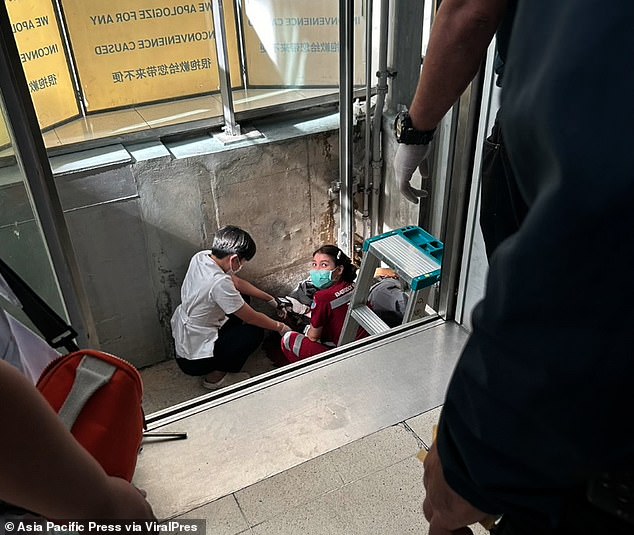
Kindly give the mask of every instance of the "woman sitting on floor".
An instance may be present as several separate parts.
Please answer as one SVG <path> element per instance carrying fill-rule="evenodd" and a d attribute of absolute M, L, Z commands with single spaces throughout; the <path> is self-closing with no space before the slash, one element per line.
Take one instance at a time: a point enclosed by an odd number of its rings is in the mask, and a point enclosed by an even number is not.
<path fill-rule="evenodd" d="M 344 323 L 354 288 L 353 282 L 356 277 L 356 268 L 349 257 L 334 245 L 324 245 L 313 253 L 312 268 L 310 272 L 311 279 L 314 285 L 318 290 L 314 296 L 311 308 L 310 324 L 305 334 L 292 331 L 284 334 L 281 344 L 285 358 L 290 363 L 316 355 L 337 346 Z M 359 337 L 366 335 L 365 331 L 360 330 Z"/>

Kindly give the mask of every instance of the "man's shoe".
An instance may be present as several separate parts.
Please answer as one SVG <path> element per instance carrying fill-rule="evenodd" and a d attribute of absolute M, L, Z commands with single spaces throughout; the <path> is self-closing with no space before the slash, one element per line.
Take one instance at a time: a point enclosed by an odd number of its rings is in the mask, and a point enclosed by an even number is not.
<path fill-rule="evenodd" d="M 223 378 L 217 382 L 211 382 L 204 379 L 203 380 L 202 386 L 207 389 L 212 390 L 217 390 L 240 382 L 250 378 L 250 374 L 246 372 L 239 372 L 235 373 L 227 372 Z"/>

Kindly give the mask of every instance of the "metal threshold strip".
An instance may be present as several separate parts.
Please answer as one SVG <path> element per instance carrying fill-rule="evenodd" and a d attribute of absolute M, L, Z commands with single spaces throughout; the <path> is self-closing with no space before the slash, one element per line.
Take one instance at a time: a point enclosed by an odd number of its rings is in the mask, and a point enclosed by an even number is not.
<path fill-rule="evenodd" d="M 222 395 L 214 393 L 150 416 L 151 428 L 167 432 L 188 432 L 187 440 L 145 442 L 137 467 L 134 483 L 147 490 L 159 518 L 172 518 L 378 431 L 406 420 L 442 404 L 449 378 L 468 335 L 462 327 L 436 317 L 418 321 L 291 366 L 256 377 Z"/>
<path fill-rule="evenodd" d="M 307 359 L 261 374 L 250 379 L 218 391 L 214 391 L 161 410 L 146 416 L 147 430 L 151 431 L 200 412 L 223 404 L 298 376 L 355 356 L 381 346 L 393 338 L 397 339 L 403 336 L 411 335 L 411 332 L 421 332 L 445 323 L 439 316 L 434 315 L 394 328 L 389 331 L 365 338 L 342 347 L 336 348 Z"/>

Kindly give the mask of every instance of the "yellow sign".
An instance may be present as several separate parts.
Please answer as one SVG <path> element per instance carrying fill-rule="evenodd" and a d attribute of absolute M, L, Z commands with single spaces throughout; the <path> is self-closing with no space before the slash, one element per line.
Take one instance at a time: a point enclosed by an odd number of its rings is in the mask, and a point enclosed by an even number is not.
<path fill-rule="evenodd" d="M 243 24 L 245 33 L 245 45 L 247 61 L 247 78 L 249 86 L 338 86 L 339 79 L 339 2 L 335 0 L 244 0 Z M 355 84 L 363 84 L 365 77 L 364 42 L 365 18 L 361 16 L 361 0 L 355 0 L 354 19 L 355 45 Z"/>
<path fill-rule="evenodd" d="M 43 129 L 78 115 L 79 111 L 68 66 L 68 62 L 54 10 L 51 0 L 8 0 L 6 4 L 14 36 L 40 126 Z"/>
<path fill-rule="evenodd" d="M 181 0 L 110 0 L 106 2 L 79 0 L 62 0 L 80 81 L 88 111 L 100 110 L 212 92 L 219 89 L 218 65 L 216 60 L 212 5 L 212 0 L 188 2 Z M 233 86 L 240 86 L 241 82 L 233 1 L 224 0 L 223 4 L 225 15 L 232 82 Z"/>

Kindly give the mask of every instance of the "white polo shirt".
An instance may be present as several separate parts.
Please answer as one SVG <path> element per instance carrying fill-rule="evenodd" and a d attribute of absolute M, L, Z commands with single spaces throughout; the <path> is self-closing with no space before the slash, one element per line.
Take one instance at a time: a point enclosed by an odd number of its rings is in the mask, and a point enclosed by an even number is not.
<path fill-rule="evenodd" d="M 227 315 L 236 312 L 244 305 L 244 300 L 234 285 L 232 277 L 224 272 L 211 257 L 211 251 L 205 250 L 197 253 L 191 259 L 181 290 L 181 303 L 176 309 L 171 320 L 172 334 L 174 338 L 176 352 L 179 357 L 191 360 L 213 357 L 214 344 L 218 337 L 218 331 L 227 319 Z"/>

